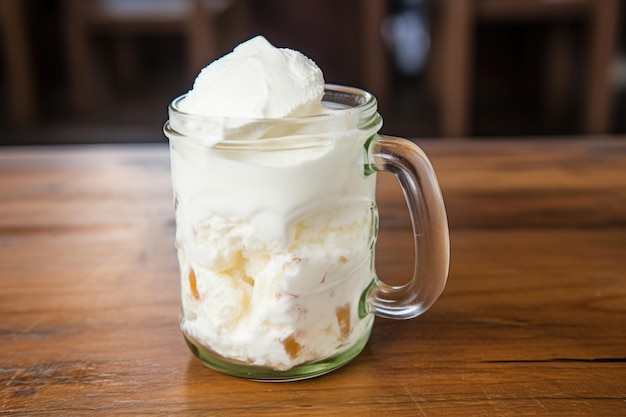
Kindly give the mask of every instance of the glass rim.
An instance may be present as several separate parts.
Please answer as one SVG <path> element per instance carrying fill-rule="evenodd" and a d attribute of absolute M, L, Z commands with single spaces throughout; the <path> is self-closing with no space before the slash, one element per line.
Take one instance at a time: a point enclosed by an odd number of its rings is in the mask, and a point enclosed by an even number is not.
<path fill-rule="evenodd" d="M 309 116 L 276 118 L 241 118 L 213 117 L 187 113 L 180 110 L 177 105 L 187 96 L 184 94 L 172 100 L 168 108 L 169 118 L 163 127 L 164 134 L 171 141 L 185 140 L 185 146 L 194 146 L 200 149 L 214 149 L 246 151 L 268 151 L 306 149 L 319 147 L 323 143 L 332 143 L 340 137 L 335 134 L 357 131 L 375 133 L 382 127 L 382 119 L 377 110 L 377 102 L 374 95 L 362 89 L 340 85 L 326 84 L 323 102 L 328 104 L 329 111 Z M 257 136 L 256 132 L 264 132 L 261 136 Z M 281 130 L 290 132 L 286 136 Z"/>
<path fill-rule="evenodd" d="M 342 116 L 342 114 L 357 113 L 365 113 L 369 110 L 377 111 L 377 100 L 373 94 L 363 89 L 336 84 L 325 84 L 323 102 L 325 97 L 330 94 L 341 95 L 361 98 L 361 102 L 353 106 L 347 106 L 346 108 L 332 109 L 332 112 L 303 116 L 292 116 L 280 118 L 249 118 L 235 117 L 209 116 L 186 112 L 180 109 L 179 105 L 186 97 L 188 93 L 185 93 L 173 99 L 168 106 L 169 112 L 177 117 L 181 117 L 185 119 L 206 120 L 210 120 L 215 119 L 231 121 L 246 121 L 250 123 L 262 123 L 280 120 L 287 123 L 292 122 L 309 122 L 313 123 L 318 120 L 326 120 L 330 117 Z"/>

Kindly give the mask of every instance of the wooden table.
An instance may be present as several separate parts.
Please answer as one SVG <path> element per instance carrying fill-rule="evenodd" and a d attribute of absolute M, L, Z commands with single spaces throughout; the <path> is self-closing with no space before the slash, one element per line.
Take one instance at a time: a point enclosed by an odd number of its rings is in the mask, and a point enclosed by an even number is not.
<path fill-rule="evenodd" d="M 179 290 L 167 148 L 165 144 L 12 148 L 0 148 L 0 415 L 56 416 L 171 415 L 495 415 L 626 416 L 626 138 L 590 138 L 583 140 L 420 141 L 437 170 L 450 219 L 452 259 L 448 287 L 433 308 L 418 319 L 402 322 L 378 319 L 369 344 L 358 358 L 344 368 L 318 379 L 284 384 L 251 382 L 219 374 L 202 366 L 187 349 L 178 328 Z M 382 278 L 406 275 L 412 264 L 409 227 L 404 203 L 393 178 L 380 177 L 381 238 L 378 247 L 377 269 Z"/>

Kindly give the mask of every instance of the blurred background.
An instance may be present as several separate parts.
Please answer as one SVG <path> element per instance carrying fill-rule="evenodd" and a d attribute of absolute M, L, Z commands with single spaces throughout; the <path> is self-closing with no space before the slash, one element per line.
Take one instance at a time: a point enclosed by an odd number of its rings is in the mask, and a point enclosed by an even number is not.
<path fill-rule="evenodd" d="M 0 72 L 0 145 L 135 142 L 165 142 L 160 129 L 167 117 L 166 109 L 170 100 L 190 89 L 195 76 L 202 67 L 252 36 L 263 34 L 275 45 L 299 50 L 317 62 L 329 83 L 347 84 L 368 89 L 379 98 L 385 133 L 413 137 L 478 137 L 626 134 L 626 33 L 624 29 L 626 6 L 619 0 L 237 0 L 0 0 L 0 35 L 2 44 Z"/>

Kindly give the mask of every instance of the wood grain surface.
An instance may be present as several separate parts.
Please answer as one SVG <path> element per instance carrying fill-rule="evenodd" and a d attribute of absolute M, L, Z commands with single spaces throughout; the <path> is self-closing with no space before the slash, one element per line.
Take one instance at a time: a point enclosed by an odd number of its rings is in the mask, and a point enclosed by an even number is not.
<path fill-rule="evenodd" d="M 448 211 L 451 230 L 451 269 L 447 287 L 439 301 L 425 315 L 410 321 L 377 320 L 369 344 L 358 358 L 336 372 L 312 380 L 282 384 L 253 382 L 222 375 L 202 366 L 186 348 L 178 327 L 179 290 L 167 145 L 119 145 L 0 148 L 0 416 L 233 415 L 538 416 L 626 416 L 626 138 L 591 138 L 586 139 L 526 140 L 418 141 L 435 165 Z M 407 278 L 412 266 L 411 233 L 403 197 L 392 176 L 379 175 L 381 234 L 377 250 L 377 270 L 383 279 L 397 283 Z"/>

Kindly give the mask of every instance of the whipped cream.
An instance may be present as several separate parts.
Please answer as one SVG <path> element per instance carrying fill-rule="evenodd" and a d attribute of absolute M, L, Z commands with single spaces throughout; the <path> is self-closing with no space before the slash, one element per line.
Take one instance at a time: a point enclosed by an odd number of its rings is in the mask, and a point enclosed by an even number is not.
<path fill-rule="evenodd" d="M 324 93 L 324 78 L 322 72 L 314 62 L 300 52 L 284 48 L 276 48 L 260 35 L 239 45 L 229 54 L 213 62 L 203 69 L 197 77 L 191 90 L 179 107 L 184 112 L 203 116 L 257 119 L 265 118 L 276 119 L 292 116 L 307 116 L 322 112 L 321 100 Z"/>
<path fill-rule="evenodd" d="M 181 329 L 191 342 L 227 361 L 286 371 L 298 365 L 323 360 L 345 351 L 367 336 L 373 321 L 373 315 L 363 315 L 362 296 L 374 277 L 371 257 L 376 236 L 377 212 L 374 200 L 375 176 L 363 173 L 366 158 L 364 142 L 381 127 L 358 128 L 358 111 L 334 110 L 323 105 L 323 75 L 315 64 L 299 52 L 275 48 L 263 38 L 257 37 L 239 46 L 231 53 L 203 69 L 192 89 L 170 114 L 171 131 L 166 128 L 171 148 L 171 164 L 177 228 L 176 243 L 180 267 L 182 298 Z M 285 123 L 295 117 L 303 117 L 292 123 Z M 242 146 L 240 140 L 249 140 L 248 145 Z M 250 118 L 264 118 L 261 123 Z"/>

